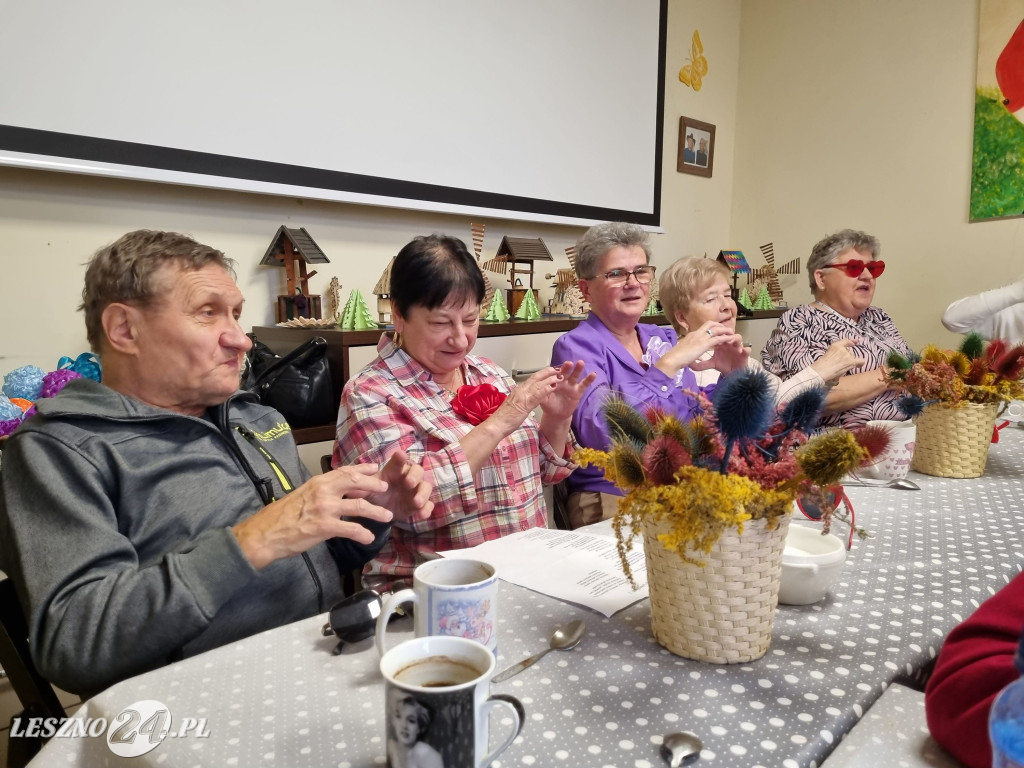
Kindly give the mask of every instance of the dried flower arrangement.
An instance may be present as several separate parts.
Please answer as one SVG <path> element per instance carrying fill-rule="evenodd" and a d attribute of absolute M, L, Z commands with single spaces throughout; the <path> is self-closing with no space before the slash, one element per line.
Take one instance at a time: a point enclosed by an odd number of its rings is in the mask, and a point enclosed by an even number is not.
<path fill-rule="evenodd" d="M 926 346 L 920 355 L 904 356 L 898 353 L 891 353 L 887 361 L 886 381 L 907 394 L 900 402 L 901 409 L 909 416 L 915 416 L 930 402 L 942 402 L 954 407 L 967 403 L 1004 403 L 1024 397 L 1024 344 L 1011 346 L 1006 341 L 998 339 L 987 342 L 978 334 L 969 332 L 957 350 L 942 350 L 932 345 Z"/>
<path fill-rule="evenodd" d="M 660 542 L 687 562 L 701 564 L 699 553 L 708 553 L 725 530 L 733 527 L 742 535 L 744 521 L 764 518 L 773 529 L 781 517 L 790 513 L 797 494 L 821 494 L 821 490 L 837 484 L 846 473 L 876 460 L 889 444 L 887 429 L 867 426 L 855 431 L 835 430 L 808 437 L 820 415 L 826 395 L 824 387 L 806 390 L 778 411 L 764 372 L 744 370 L 721 378 L 710 402 L 699 396 L 698 416 L 687 423 L 654 409 L 641 413 L 621 399 L 611 398 L 603 408 L 613 442 L 609 450 L 579 449 L 573 457 L 579 464 L 601 467 L 608 479 L 625 492 L 613 523 L 622 568 L 634 587 L 635 583 L 626 557 L 645 520 L 669 520 L 671 532 L 658 536 Z M 826 507 L 824 533 L 831 523 L 831 507 Z"/>

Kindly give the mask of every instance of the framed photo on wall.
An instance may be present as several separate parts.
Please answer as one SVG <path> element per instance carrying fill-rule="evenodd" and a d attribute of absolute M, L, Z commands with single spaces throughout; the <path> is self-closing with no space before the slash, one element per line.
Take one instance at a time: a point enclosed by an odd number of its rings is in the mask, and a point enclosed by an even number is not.
<path fill-rule="evenodd" d="M 715 138 L 715 125 L 686 117 L 680 117 L 677 171 L 705 177 L 712 177 Z"/>

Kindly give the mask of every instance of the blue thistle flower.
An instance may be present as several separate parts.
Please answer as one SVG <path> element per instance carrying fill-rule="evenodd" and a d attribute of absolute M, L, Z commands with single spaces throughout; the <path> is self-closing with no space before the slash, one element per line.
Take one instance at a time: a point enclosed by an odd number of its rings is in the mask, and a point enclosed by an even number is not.
<path fill-rule="evenodd" d="M 929 404 L 920 397 L 911 393 L 900 398 L 897 402 L 897 406 L 902 413 L 908 418 L 913 418 L 922 412 L 925 406 Z"/>
<path fill-rule="evenodd" d="M 775 411 L 775 405 L 767 374 L 763 371 L 742 369 L 722 377 L 713 393 L 712 398 L 720 433 L 726 442 L 721 469 L 722 474 L 726 473 L 732 449 L 737 441 L 758 439 L 764 436 L 771 425 Z"/>
<path fill-rule="evenodd" d="M 712 400 L 721 435 L 728 440 L 755 439 L 764 436 L 772 422 L 775 406 L 767 374 L 763 371 L 743 369 L 723 376 L 718 383 L 712 395 Z"/>
<path fill-rule="evenodd" d="M 827 387 L 820 386 L 805 390 L 797 395 L 786 404 L 779 414 L 779 419 L 787 432 L 794 429 L 806 433 L 811 432 L 816 426 L 822 412 L 828 392 Z"/>

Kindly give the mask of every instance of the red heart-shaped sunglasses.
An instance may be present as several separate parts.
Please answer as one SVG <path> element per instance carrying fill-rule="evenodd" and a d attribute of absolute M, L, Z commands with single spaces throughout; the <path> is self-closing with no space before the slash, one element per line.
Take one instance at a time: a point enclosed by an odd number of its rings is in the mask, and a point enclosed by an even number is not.
<path fill-rule="evenodd" d="M 854 509 L 842 486 L 833 486 L 828 488 L 816 489 L 798 494 L 797 499 L 797 505 L 804 516 L 811 520 L 820 521 L 825 513 L 823 506 L 829 507 L 828 511 L 835 513 L 832 519 L 838 519 L 848 525 L 850 529 L 846 548 L 848 552 L 852 547 L 853 535 L 856 527 Z M 840 505 L 844 506 L 845 514 L 836 513 Z"/>
<path fill-rule="evenodd" d="M 847 276 L 854 278 L 858 278 L 866 268 L 873 279 L 879 277 L 885 270 L 885 262 L 881 260 L 874 260 L 866 262 L 858 259 L 851 259 L 846 262 L 826 265 L 820 268 L 822 269 L 835 268 L 843 270 Z"/>

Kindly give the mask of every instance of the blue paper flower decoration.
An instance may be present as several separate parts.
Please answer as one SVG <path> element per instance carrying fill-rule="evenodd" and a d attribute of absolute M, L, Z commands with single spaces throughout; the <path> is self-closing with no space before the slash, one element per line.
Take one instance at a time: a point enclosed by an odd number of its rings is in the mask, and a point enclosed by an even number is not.
<path fill-rule="evenodd" d="M 5 375 L 2 391 L 8 398 L 19 398 L 32 401 L 37 399 L 42 388 L 44 372 L 38 366 L 27 365 L 14 369 Z"/>
<path fill-rule="evenodd" d="M 20 421 L 22 417 L 22 410 L 16 405 L 11 402 L 9 398 L 0 393 L 0 421 L 16 420 Z"/>
<path fill-rule="evenodd" d="M 102 379 L 102 373 L 101 364 L 94 354 L 87 352 L 79 355 L 74 360 L 66 355 L 60 358 L 57 368 L 60 370 L 70 370 L 79 374 L 83 377 L 92 379 L 100 383 Z"/>

